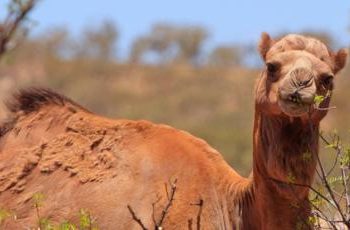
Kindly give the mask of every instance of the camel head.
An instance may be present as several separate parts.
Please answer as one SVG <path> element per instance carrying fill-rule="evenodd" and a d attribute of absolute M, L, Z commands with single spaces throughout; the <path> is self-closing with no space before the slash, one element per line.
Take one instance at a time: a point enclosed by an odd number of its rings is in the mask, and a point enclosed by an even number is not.
<path fill-rule="evenodd" d="M 256 104 L 258 109 L 263 112 L 270 115 L 279 115 L 291 117 L 306 117 L 310 114 L 319 121 L 326 115 L 328 106 L 330 101 L 331 92 L 333 88 L 333 80 L 335 76 L 345 65 L 347 56 L 347 52 L 344 48 L 337 52 L 333 52 L 324 44 L 320 41 L 314 38 L 294 34 L 288 35 L 276 41 L 270 38 L 269 34 L 263 33 L 259 45 L 259 52 L 265 63 L 265 68 L 258 82 L 256 90 Z M 324 99 L 319 105 L 315 106 L 315 99 Z"/>
<path fill-rule="evenodd" d="M 282 181 L 288 181 L 290 177 L 300 184 L 311 184 L 315 170 L 318 151 L 318 124 L 328 111 L 335 76 L 346 64 L 347 52 L 344 48 L 336 52 L 332 51 L 320 41 L 314 38 L 293 34 L 274 40 L 267 34 L 263 32 L 259 46 L 259 51 L 265 63 L 265 67 L 257 82 L 255 91 L 256 119 L 255 142 L 254 161 L 256 165 L 255 174 L 260 173 L 266 178 L 270 178 Z M 284 196 L 294 197 L 287 192 L 289 190 L 282 186 L 277 186 L 277 191 L 281 191 Z M 306 197 L 308 190 L 302 187 L 298 188 L 300 196 Z M 318 98 L 322 99 L 317 103 Z"/>

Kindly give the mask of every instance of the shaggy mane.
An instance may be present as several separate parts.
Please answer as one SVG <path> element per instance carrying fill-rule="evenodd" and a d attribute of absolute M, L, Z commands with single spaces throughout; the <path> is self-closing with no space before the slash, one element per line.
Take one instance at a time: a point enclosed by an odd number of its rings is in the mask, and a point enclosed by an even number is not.
<path fill-rule="evenodd" d="M 29 88 L 27 89 L 23 89 L 13 95 L 12 99 L 7 102 L 6 105 L 7 109 L 12 113 L 22 112 L 26 114 L 40 110 L 43 106 L 50 105 L 65 106 L 63 105 L 69 104 L 80 109 L 87 110 L 70 99 L 64 96 L 49 89 L 45 88 Z"/>

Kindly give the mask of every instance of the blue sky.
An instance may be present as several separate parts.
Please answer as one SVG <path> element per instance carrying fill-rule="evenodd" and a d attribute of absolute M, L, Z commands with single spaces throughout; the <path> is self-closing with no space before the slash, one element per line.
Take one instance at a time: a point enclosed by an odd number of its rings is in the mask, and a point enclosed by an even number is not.
<path fill-rule="evenodd" d="M 126 51 L 134 38 L 147 32 L 155 22 L 165 22 L 181 24 L 200 25 L 205 27 L 209 30 L 211 35 L 207 45 L 212 46 L 219 43 L 256 43 L 262 31 L 267 31 L 273 35 L 282 32 L 296 32 L 306 30 L 321 30 L 331 32 L 338 41 L 339 46 L 350 45 L 350 1 L 346 0 L 295 0 L 291 1 L 273 0 L 175 0 L 98 0 L 41 0 L 40 4 L 32 13 L 31 17 L 38 22 L 34 30 L 35 33 L 54 26 L 67 26 L 72 32 L 76 33 L 84 27 L 97 24 L 105 19 L 113 20 L 117 24 L 120 34 L 119 49 L 121 53 Z"/>

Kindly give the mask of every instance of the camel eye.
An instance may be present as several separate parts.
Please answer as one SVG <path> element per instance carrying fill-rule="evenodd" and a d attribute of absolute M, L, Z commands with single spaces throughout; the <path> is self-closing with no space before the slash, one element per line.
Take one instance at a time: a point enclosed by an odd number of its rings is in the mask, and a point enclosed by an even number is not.
<path fill-rule="evenodd" d="M 324 74 L 326 75 L 322 75 L 321 78 L 321 84 L 326 87 L 328 87 L 332 86 L 334 76 L 333 78 L 333 75 L 329 74 Z"/>
<path fill-rule="evenodd" d="M 268 72 L 270 73 L 274 73 L 278 71 L 279 67 L 279 64 L 277 63 L 268 62 L 270 63 L 266 63 L 266 67 Z"/>
<path fill-rule="evenodd" d="M 269 62 L 267 63 L 266 64 L 267 74 L 270 80 L 272 81 L 276 81 L 278 78 L 278 73 L 280 66 L 280 64 L 279 63 Z"/>

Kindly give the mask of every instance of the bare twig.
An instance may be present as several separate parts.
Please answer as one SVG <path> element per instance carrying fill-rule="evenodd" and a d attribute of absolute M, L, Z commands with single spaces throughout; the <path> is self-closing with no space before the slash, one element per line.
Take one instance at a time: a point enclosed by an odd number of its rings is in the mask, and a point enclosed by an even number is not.
<path fill-rule="evenodd" d="M 350 206 L 350 200 L 348 187 L 347 182 L 345 170 L 347 170 L 346 168 L 342 167 L 341 170 L 342 175 L 342 179 L 345 191 L 346 205 L 347 203 L 346 207 L 346 211 L 347 217 L 345 218 L 349 219 L 350 218 L 349 214 Z"/>
<path fill-rule="evenodd" d="M 332 167 L 331 168 L 327 173 L 326 176 L 328 177 L 334 169 L 338 162 L 338 159 L 341 154 L 341 147 L 339 145 L 339 137 L 333 137 L 333 143 L 335 138 L 336 140 L 337 138 L 336 144 L 334 145 L 329 142 L 323 135 L 320 131 L 319 136 L 324 143 L 332 148 L 336 151 L 336 157 Z"/>
<path fill-rule="evenodd" d="M 167 183 L 164 183 L 165 190 L 168 201 L 170 199 L 169 196 L 168 188 Z M 170 181 L 169 183 L 171 183 Z"/>
<path fill-rule="evenodd" d="M 37 204 L 33 205 L 35 206 L 36 212 L 37 217 L 39 226 L 41 227 L 40 224 L 41 216 L 40 218 L 39 205 Z"/>
<path fill-rule="evenodd" d="M 327 202 L 331 204 L 333 204 L 330 200 L 314 188 L 311 186 L 306 184 L 302 184 L 291 182 L 286 182 L 278 180 L 273 178 L 268 178 L 271 180 L 277 183 L 288 185 L 291 185 L 301 187 L 305 187 L 310 189 L 311 190 Z"/>
<path fill-rule="evenodd" d="M 199 208 L 198 213 L 196 218 L 197 220 L 196 227 L 197 225 L 197 230 L 200 230 L 201 226 L 201 216 L 204 202 L 201 198 L 198 203 L 192 204 L 190 205 L 194 205 L 199 206 Z"/>
<path fill-rule="evenodd" d="M 332 107 L 323 108 L 315 107 L 316 110 L 324 111 L 327 111 L 332 109 L 336 109 L 336 107 L 334 106 Z"/>
<path fill-rule="evenodd" d="M 156 223 L 155 229 L 159 229 L 163 228 L 161 227 L 166 216 L 169 211 L 169 210 L 173 203 L 175 194 L 176 192 L 177 187 L 176 186 L 177 180 L 176 178 L 172 184 L 170 181 L 171 190 L 168 199 L 168 201 L 165 207 L 162 211 L 162 213 L 160 219 L 157 224 Z"/>
<path fill-rule="evenodd" d="M 192 230 L 192 222 L 193 222 L 192 218 L 188 220 L 188 230 Z"/>
<path fill-rule="evenodd" d="M 148 230 L 144 225 L 141 220 L 141 219 L 137 217 L 137 216 L 133 210 L 130 205 L 127 205 L 127 207 L 129 211 L 132 216 L 133 220 L 137 223 L 138 223 L 139 226 L 144 230 Z"/>
<path fill-rule="evenodd" d="M 161 197 L 159 196 L 156 201 L 152 203 L 152 218 L 154 226 L 158 225 L 157 224 L 157 222 L 155 216 L 155 206 L 161 199 Z"/>

